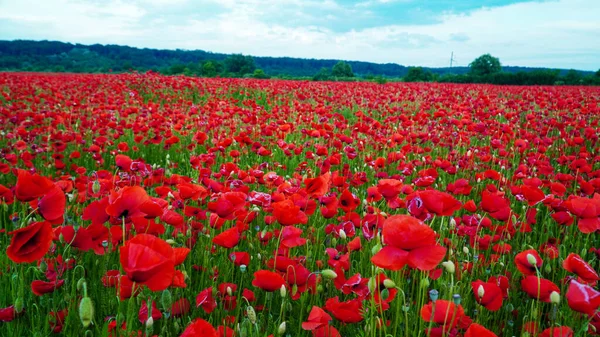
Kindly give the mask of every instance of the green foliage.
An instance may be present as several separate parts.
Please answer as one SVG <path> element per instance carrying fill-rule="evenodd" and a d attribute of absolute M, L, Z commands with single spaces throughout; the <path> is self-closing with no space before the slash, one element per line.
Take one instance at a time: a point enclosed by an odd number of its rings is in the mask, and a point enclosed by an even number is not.
<path fill-rule="evenodd" d="M 217 67 L 214 62 L 210 61 L 206 61 L 208 62 L 203 63 L 201 69 L 201 74 L 206 77 L 214 77 L 217 75 L 218 71 L 217 72 Z"/>
<path fill-rule="evenodd" d="M 246 74 L 253 73 L 256 68 L 254 60 L 251 56 L 245 56 L 241 54 L 235 54 L 228 57 L 224 60 L 225 70 L 230 73 L 237 75 L 242 76 Z"/>
<path fill-rule="evenodd" d="M 415 76 L 407 74 L 411 68 L 395 64 L 376 64 L 367 62 L 306 59 L 286 57 L 254 57 L 213 53 L 200 50 L 187 51 L 176 50 L 141 49 L 124 46 L 95 44 L 91 45 L 74 44 L 50 41 L 17 41 L 0 41 L 0 71 L 16 71 L 94 73 L 139 71 L 143 72 L 151 70 L 165 74 L 184 74 L 189 76 L 222 77 L 253 77 L 255 68 L 259 68 L 272 77 L 287 79 L 337 80 L 342 81 L 354 80 L 361 75 L 365 80 L 372 81 L 377 75 L 387 79 L 403 77 L 405 81 L 426 81 L 528 85 L 542 84 L 547 85 L 562 84 L 585 85 L 600 85 L 600 70 L 593 72 L 572 71 L 538 68 L 516 67 L 502 67 L 502 72 L 488 73 L 474 73 L 472 67 L 432 68 L 421 68 L 424 75 Z M 341 70 L 332 75 L 332 69 L 339 63 L 347 65 L 336 67 Z M 232 61 L 237 59 L 242 66 L 234 66 Z M 227 58 L 230 68 L 223 65 Z M 345 76 L 351 73 L 354 77 Z"/>
<path fill-rule="evenodd" d="M 315 81 L 323 81 L 330 80 L 331 76 L 331 73 L 329 69 L 324 67 L 323 67 L 314 75 L 312 79 Z"/>
<path fill-rule="evenodd" d="M 261 69 L 255 69 L 253 74 L 252 77 L 258 79 L 267 79 L 270 77 Z"/>
<path fill-rule="evenodd" d="M 425 70 L 421 67 L 409 67 L 408 74 L 404 77 L 404 81 L 409 82 L 424 82 L 431 81 L 433 77 L 433 75 L 430 70 Z"/>
<path fill-rule="evenodd" d="M 354 72 L 353 74 L 352 68 L 349 64 L 343 61 L 338 61 L 332 68 L 331 72 L 332 76 L 337 77 L 354 77 Z"/>
<path fill-rule="evenodd" d="M 489 54 L 484 54 L 473 61 L 469 65 L 472 74 L 477 75 L 488 75 L 497 73 L 502 70 L 500 62 L 498 58 L 494 57 Z"/>

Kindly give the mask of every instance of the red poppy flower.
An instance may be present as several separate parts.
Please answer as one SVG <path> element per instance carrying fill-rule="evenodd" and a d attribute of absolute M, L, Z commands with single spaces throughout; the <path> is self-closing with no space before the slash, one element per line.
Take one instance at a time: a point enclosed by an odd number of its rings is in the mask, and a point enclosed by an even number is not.
<path fill-rule="evenodd" d="M 180 337 L 218 337 L 217 331 L 215 329 L 210 323 L 202 319 L 198 318 L 193 321 L 187 327 Z"/>
<path fill-rule="evenodd" d="M 23 170 L 18 170 L 17 176 L 17 180 L 15 190 L 15 195 L 18 200 L 26 202 L 31 201 L 43 196 L 47 193 L 52 189 L 54 185 L 52 181 L 45 177 L 41 176 L 37 174 L 32 174 L 27 171 Z"/>
<path fill-rule="evenodd" d="M 14 196 L 12 190 L 4 186 L 5 185 L 0 184 L 0 202 L 3 202 L 7 204 L 8 205 L 12 204 L 14 201 Z"/>
<path fill-rule="evenodd" d="M 569 287 L 566 296 L 569 307 L 575 311 L 583 313 L 590 315 L 593 315 L 600 306 L 600 292 L 588 285 L 580 283 L 576 280 L 572 280 L 569 285 Z"/>
<path fill-rule="evenodd" d="M 121 170 L 126 171 L 130 171 L 132 162 L 131 158 L 125 155 L 121 154 L 117 154 L 115 157 L 115 162 L 117 167 Z"/>
<path fill-rule="evenodd" d="M 361 313 L 362 309 L 362 302 L 359 298 L 343 302 L 340 302 L 338 296 L 327 300 L 325 305 L 325 309 L 332 313 L 333 316 L 338 320 L 345 323 L 356 323 L 362 321 L 363 317 Z"/>
<path fill-rule="evenodd" d="M 423 271 L 428 271 L 434 269 L 443 259 L 446 253 L 446 248 L 436 244 L 436 234 L 431 228 L 419 220 L 413 217 L 405 215 L 395 215 L 384 221 L 382 233 L 386 246 L 370 259 L 377 266 L 385 269 L 394 270 L 398 270 L 402 268 L 407 264 L 412 268 L 416 268 Z"/>
<path fill-rule="evenodd" d="M 564 326 L 560 326 L 562 327 L 555 327 L 549 328 L 541 332 L 538 336 L 539 337 L 573 337 L 574 333 L 572 329 L 568 327 Z"/>
<path fill-rule="evenodd" d="M 466 331 L 464 337 L 497 337 L 497 335 L 493 333 L 493 332 L 480 325 L 476 323 L 472 323 Z"/>
<path fill-rule="evenodd" d="M 529 206 L 533 206 L 540 202 L 544 200 L 545 196 L 544 192 L 537 187 L 534 186 L 524 185 L 520 187 L 520 192 L 522 195 L 527 201 Z"/>
<path fill-rule="evenodd" d="M 151 291 L 158 291 L 166 289 L 172 282 L 175 272 L 174 254 L 171 246 L 166 242 L 161 239 L 149 234 L 139 234 L 127 241 L 125 245 L 120 248 L 120 262 L 129 279 L 133 282 L 146 285 Z"/>
<path fill-rule="evenodd" d="M 365 298 L 369 294 L 369 290 L 367 284 L 370 278 L 362 278 L 360 274 L 355 274 L 346 280 L 346 281 L 341 287 L 342 292 L 347 295 L 351 293 L 355 293 L 357 295 L 361 298 Z"/>
<path fill-rule="evenodd" d="M 517 254 L 515 257 L 515 263 L 518 270 L 525 275 L 536 275 L 536 267 L 539 271 L 543 264 L 543 261 L 536 250 L 530 249 Z M 530 262 L 536 262 L 533 264 Z"/>
<path fill-rule="evenodd" d="M 449 331 L 455 327 L 464 314 L 464 310 L 461 305 L 456 305 L 450 301 L 439 299 L 435 302 L 435 311 L 434 308 L 434 304 L 430 302 L 422 307 L 420 313 L 423 320 L 430 323 L 432 321 L 437 324 L 443 325 L 445 331 Z"/>
<path fill-rule="evenodd" d="M 216 300 L 212 297 L 213 288 L 209 287 L 198 294 L 196 298 L 196 307 L 202 307 L 204 311 L 208 314 L 210 314 L 217 306 Z"/>
<path fill-rule="evenodd" d="M 213 238 L 212 242 L 217 245 L 226 248 L 233 248 L 239 243 L 241 236 L 237 227 L 233 227 L 224 231 Z"/>
<path fill-rule="evenodd" d="M 317 329 L 327 326 L 332 319 L 330 315 L 325 312 L 321 307 L 313 306 L 309 314 L 308 321 L 301 323 L 302 329 L 311 331 Z"/>
<path fill-rule="evenodd" d="M 273 215 L 279 223 L 283 226 L 288 226 L 300 224 L 305 224 L 309 221 L 307 215 L 303 212 L 299 206 L 295 205 L 293 201 L 288 199 L 281 201 L 272 203 Z"/>
<path fill-rule="evenodd" d="M 521 288 L 527 295 L 540 301 L 550 303 L 550 296 L 552 292 L 560 293 L 560 289 L 551 281 L 543 278 L 539 278 L 536 276 L 526 276 L 521 282 Z"/>
<path fill-rule="evenodd" d="M 127 186 L 117 192 L 113 192 L 109 197 L 107 206 L 105 210 L 107 214 L 116 218 L 128 218 L 144 216 L 147 215 L 139 209 L 144 203 L 150 199 L 150 198 L 144 189 L 138 186 Z"/>
<path fill-rule="evenodd" d="M 230 220 L 234 219 L 239 211 L 242 211 L 245 207 L 247 194 L 240 192 L 227 192 L 220 195 L 216 201 L 208 203 L 208 207 L 209 211 L 213 212 L 221 218 L 225 219 Z"/>
<path fill-rule="evenodd" d="M 40 200 L 38 203 L 38 209 L 40 213 L 44 219 L 51 222 L 62 223 L 63 215 L 65 211 L 66 202 L 66 198 L 61 188 L 54 184 L 54 187 L 47 192 Z"/>
<path fill-rule="evenodd" d="M 147 306 L 147 301 L 143 300 L 142 304 L 138 313 L 138 319 L 140 323 L 145 324 L 147 320 L 151 317 L 155 321 L 163 317 L 162 313 L 161 312 L 157 307 L 156 302 L 152 301 L 152 306 L 150 315 L 149 316 L 148 304 Z"/>
<path fill-rule="evenodd" d="M 56 311 L 52 311 L 49 313 L 49 317 L 48 321 L 51 328 L 52 332 L 56 333 L 60 333 L 62 331 L 66 316 L 68 315 L 68 311 L 66 308 L 57 312 Z"/>
<path fill-rule="evenodd" d="M 52 243 L 53 232 L 51 224 L 45 221 L 43 222 L 35 222 L 26 227 L 7 233 L 12 236 L 11 242 L 6 251 L 7 256 L 15 263 L 26 263 L 33 262 L 42 258 L 48 251 Z"/>
<path fill-rule="evenodd" d="M 46 282 L 38 280 L 34 280 L 31 284 L 31 288 L 33 293 L 38 296 L 42 296 L 44 294 L 53 292 L 64 284 L 64 280 L 53 281 L 51 282 Z"/>
<path fill-rule="evenodd" d="M 476 301 L 487 309 L 491 311 L 496 311 L 500 309 L 502 305 L 503 299 L 503 294 L 501 289 L 498 285 L 494 283 L 485 282 L 478 280 L 472 283 L 472 289 L 475 296 Z"/>
<path fill-rule="evenodd" d="M 172 304 L 171 309 L 171 314 L 175 317 L 182 317 L 187 314 L 189 313 L 191 305 L 189 300 L 185 298 L 182 298 L 177 300 Z"/>
<path fill-rule="evenodd" d="M 329 190 L 331 179 L 331 173 L 327 172 L 326 173 L 315 178 L 308 178 L 304 179 L 304 183 L 306 187 L 306 191 L 309 197 L 319 197 L 325 195 Z"/>
<path fill-rule="evenodd" d="M 490 216 L 497 220 L 501 221 L 505 221 L 509 219 L 511 211 L 509 201 L 503 197 L 501 195 L 484 190 L 482 193 L 481 206 L 482 209 L 490 214 Z"/>
<path fill-rule="evenodd" d="M 230 254 L 229 255 L 229 259 L 235 264 L 233 265 L 239 266 L 243 265 L 248 266 L 250 262 L 250 257 L 249 253 L 245 252 L 234 252 Z"/>
<path fill-rule="evenodd" d="M 266 270 L 260 270 L 254 273 L 254 279 L 251 284 L 256 287 L 260 288 L 266 291 L 271 292 L 278 290 L 286 283 L 284 278 L 280 274 Z"/>
<path fill-rule="evenodd" d="M 455 211 L 460 210 L 462 206 L 460 202 L 451 195 L 447 193 L 436 190 L 426 190 L 417 192 L 421 199 L 426 209 L 431 213 L 442 216 L 451 216 Z"/>
<path fill-rule="evenodd" d="M 179 192 L 180 197 L 185 200 L 189 199 L 194 200 L 203 199 L 210 195 L 209 191 L 202 186 L 190 183 L 182 183 L 177 185 Z"/>
<path fill-rule="evenodd" d="M 593 285 L 597 282 L 600 278 L 594 269 L 577 254 L 571 253 L 563 262 L 562 266 L 566 270 L 577 275 L 582 282 Z"/>
<path fill-rule="evenodd" d="M 301 237 L 303 231 L 301 229 L 291 226 L 286 226 L 281 229 L 281 245 L 285 247 L 290 248 L 301 246 L 306 244 L 307 240 Z"/>
<path fill-rule="evenodd" d="M 10 306 L 5 308 L 0 308 L 0 322 L 8 322 L 12 321 L 16 317 L 16 313 L 15 311 L 14 306 Z"/>

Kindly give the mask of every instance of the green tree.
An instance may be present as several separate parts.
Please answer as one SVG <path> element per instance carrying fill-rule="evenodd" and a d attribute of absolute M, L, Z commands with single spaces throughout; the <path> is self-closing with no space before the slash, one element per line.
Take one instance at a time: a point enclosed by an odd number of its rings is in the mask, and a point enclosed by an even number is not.
<path fill-rule="evenodd" d="M 204 63 L 201 68 L 201 74 L 206 77 L 215 77 L 217 74 L 217 69 L 215 65 L 212 61 L 208 61 Z"/>
<path fill-rule="evenodd" d="M 471 73 L 475 75 L 481 75 L 483 76 L 492 74 L 497 73 L 501 71 L 501 65 L 499 59 L 489 54 L 484 54 L 473 61 L 469 65 Z"/>
<path fill-rule="evenodd" d="M 349 64 L 343 61 L 338 61 L 332 68 L 331 74 L 335 77 L 354 77 L 354 72 L 353 74 L 352 68 Z"/>
<path fill-rule="evenodd" d="M 253 74 L 252 77 L 258 79 L 267 79 L 270 77 L 261 69 L 255 69 Z"/>
<path fill-rule="evenodd" d="M 235 75 L 242 76 L 246 74 L 253 73 L 256 67 L 254 60 L 251 56 L 245 56 L 241 54 L 234 54 L 224 59 L 225 67 L 226 71 Z"/>
<path fill-rule="evenodd" d="M 431 71 L 427 70 L 425 70 L 421 67 L 409 67 L 408 74 L 404 77 L 404 81 L 409 82 L 420 82 L 429 81 L 432 79 L 432 75 Z"/>
<path fill-rule="evenodd" d="M 573 69 L 570 69 L 564 77 L 564 81 L 566 84 L 573 85 L 580 84 L 580 81 L 582 78 L 581 74 L 577 71 Z"/>
<path fill-rule="evenodd" d="M 323 67 L 312 77 L 313 81 L 325 81 L 330 79 L 331 75 L 330 69 Z"/>

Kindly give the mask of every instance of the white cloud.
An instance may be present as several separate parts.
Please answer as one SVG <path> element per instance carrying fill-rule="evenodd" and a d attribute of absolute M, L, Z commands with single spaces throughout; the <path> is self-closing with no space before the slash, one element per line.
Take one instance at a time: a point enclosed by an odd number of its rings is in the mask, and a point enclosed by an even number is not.
<path fill-rule="evenodd" d="M 397 24 L 338 32 L 326 27 L 321 21 L 366 14 L 355 7 L 345 7 L 334 1 L 268 0 L 203 0 L 199 2 L 180 0 L 171 7 L 187 8 L 174 19 L 162 15 L 167 6 L 167 0 L 141 0 L 131 3 L 115 0 L 104 2 L 93 2 L 58 0 L 37 1 L 0 2 L 0 37 L 6 39 L 23 38 L 60 40 L 85 43 L 115 43 L 133 45 L 139 47 L 201 49 L 215 52 L 242 53 L 263 56 L 287 56 L 311 58 L 330 58 L 379 62 L 393 62 L 406 65 L 447 66 L 452 50 L 459 65 L 466 65 L 477 56 L 488 52 L 497 57 L 506 65 L 541 66 L 595 70 L 600 67 L 600 21 L 596 18 L 600 10 L 600 0 L 568 0 L 520 3 L 501 7 L 483 8 L 462 14 L 443 13 L 435 23 L 424 25 Z M 221 8 L 218 13 L 206 14 L 205 8 Z M 192 4 L 201 4 L 194 10 L 190 10 Z"/>

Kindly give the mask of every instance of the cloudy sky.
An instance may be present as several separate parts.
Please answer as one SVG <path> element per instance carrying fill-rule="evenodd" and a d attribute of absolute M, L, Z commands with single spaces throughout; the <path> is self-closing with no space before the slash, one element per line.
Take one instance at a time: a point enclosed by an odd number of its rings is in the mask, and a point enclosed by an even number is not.
<path fill-rule="evenodd" d="M 465 65 L 481 54 L 490 53 L 500 59 L 503 65 L 537 66 L 596 70 L 600 69 L 600 0 L 519 1 L 515 0 L 487 0 L 481 1 L 449 0 L 175 0 L 0 0 L 0 40 L 20 39 L 49 40 L 84 43 L 118 44 L 140 47 L 172 49 L 199 49 L 216 52 L 239 53 L 261 56 L 287 56 L 309 58 L 327 58 L 440 67 L 449 65 L 450 55 L 454 51 L 455 65 Z"/>

